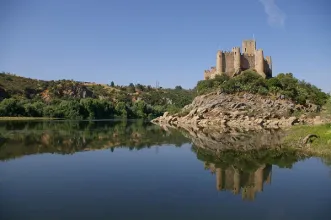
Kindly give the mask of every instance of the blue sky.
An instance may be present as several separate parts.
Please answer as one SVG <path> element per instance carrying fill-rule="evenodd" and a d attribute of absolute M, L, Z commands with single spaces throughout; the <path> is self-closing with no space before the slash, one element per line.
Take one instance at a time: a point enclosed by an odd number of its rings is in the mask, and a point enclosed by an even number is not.
<path fill-rule="evenodd" d="M 92 81 L 100 83 L 109 83 L 113 81 L 117 84 L 125 85 L 132 82 L 153 85 L 157 80 L 162 87 L 171 87 L 181 85 L 186 88 L 193 88 L 198 80 L 203 79 L 203 71 L 214 65 L 217 49 L 228 50 L 235 46 L 241 46 L 241 41 L 255 36 L 258 48 L 264 48 L 264 55 L 271 55 L 273 62 L 273 73 L 291 72 L 298 78 L 312 83 L 326 91 L 331 91 L 331 72 L 330 67 L 331 45 L 331 29 L 328 25 L 331 20 L 331 3 L 327 0 L 193 0 L 103 0 L 0 0 L 0 70 L 32 78 L 47 79 L 72 79 L 82 81 Z"/>

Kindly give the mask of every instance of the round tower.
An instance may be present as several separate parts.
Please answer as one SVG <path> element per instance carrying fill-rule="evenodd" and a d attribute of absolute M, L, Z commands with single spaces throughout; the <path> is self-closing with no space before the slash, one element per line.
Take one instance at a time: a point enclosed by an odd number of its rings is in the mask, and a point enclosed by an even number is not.
<path fill-rule="evenodd" d="M 266 76 L 264 72 L 264 59 L 263 50 L 261 49 L 255 51 L 255 68 L 258 74 L 259 74 L 263 77 L 265 78 Z"/>
<path fill-rule="evenodd" d="M 220 49 L 217 53 L 216 60 L 216 73 L 217 75 L 221 75 L 223 71 L 223 54 L 221 50 Z"/>
<path fill-rule="evenodd" d="M 265 71 L 266 69 L 265 73 L 269 76 L 267 77 L 272 77 L 272 63 L 271 56 L 266 56 L 266 60 L 268 65 L 266 66 L 265 67 Z"/>
<path fill-rule="evenodd" d="M 234 57 L 234 69 L 235 73 L 234 73 L 235 75 L 239 74 L 241 70 L 240 71 L 241 63 L 241 58 L 240 47 L 234 47 L 232 50 Z"/>

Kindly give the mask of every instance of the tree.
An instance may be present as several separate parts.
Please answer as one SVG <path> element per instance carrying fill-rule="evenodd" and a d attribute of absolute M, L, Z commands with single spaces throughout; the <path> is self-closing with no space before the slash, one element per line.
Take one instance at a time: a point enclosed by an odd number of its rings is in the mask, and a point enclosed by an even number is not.
<path fill-rule="evenodd" d="M 128 92 L 133 93 L 135 92 L 135 87 L 133 83 L 130 83 L 128 87 Z"/>
<path fill-rule="evenodd" d="M 0 102 L 0 116 L 25 116 L 25 110 L 21 103 L 16 99 L 10 98 L 8 99 L 4 99 L 4 100 Z"/>
<path fill-rule="evenodd" d="M 127 114 L 126 104 L 123 102 L 118 102 L 115 108 L 116 114 L 116 115 L 120 116 L 124 118 L 127 118 L 128 112 Z"/>
<path fill-rule="evenodd" d="M 115 87 L 115 85 L 114 81 L 111 81 L 110 85 L 111 87 Z"/>
<path fill-rule="evenodd" d="M 136 84 L 135 88 L 136 88 L 141 91 L 144 91 L 144 89 L 143 85 L 139 84 Z"/>

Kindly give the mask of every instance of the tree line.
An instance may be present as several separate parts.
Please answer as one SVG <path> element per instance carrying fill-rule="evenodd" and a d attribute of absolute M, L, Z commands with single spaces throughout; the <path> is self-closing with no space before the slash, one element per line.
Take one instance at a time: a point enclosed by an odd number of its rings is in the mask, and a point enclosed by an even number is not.
<path fill-rule="evenodd" d="M 122 118 L 151 118 L 160 116 L 163 112 L 162 110 L 154 107 L 141 100 L 135 102 L 130 105 L 124 102 L 113 103 L 111 101 L 88 98 L 77 100 L 54 100 L 49 103 L 41 102 L 43 101 L 25 100 L 20 100 L 13 98 L 8 98 L 0 102 L 0 116 L 19 117 L 44 117 L 53 118 L 76 119 L 112 119 L 117 117 Z"/>

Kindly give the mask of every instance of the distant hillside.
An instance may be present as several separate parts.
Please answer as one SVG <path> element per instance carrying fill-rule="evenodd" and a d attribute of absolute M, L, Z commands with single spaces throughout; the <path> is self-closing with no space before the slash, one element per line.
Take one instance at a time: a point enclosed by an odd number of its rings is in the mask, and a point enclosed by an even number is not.
<path fill-rule="evenodd" d="M 151 115 L 159 115 L 166 111 L 175 112 L 191 102 L 194 96 L 194 90 L 186 90 L 179 86 L 174 89 L 155 88 L 138 84 L 134 85 L 133 83 L 127 86 L 120 86 L 111 81 L 109 85 L 105 84 L 98 84 L 91 82 L 81 82 L 70 80 L 53 80 L 49 81 L 27 78 L 8 73 L 1 72 L 0 75 L 0 101 L 4 100 L 0 105 L 0 116 L 23 116 L 44 117 L 75 118 L 82 116 L 81 118 L 98 118 L 102 117 L 110 118 L 114 116 L 141 118 Z M 76 107 L 77 111 L 73 113 L 63 109 L 75 109 Z M 31 107 L 34 113 L 31 113 Z M 39 110 L 39 113 L 34 112 Z"/>
<path fill-rule="evenodd" d="M 165 104 L 171 100 L 175 99 L 181 93 L 189 95 L 193 92 L 190 90 L 185 90 L 178 86 L 177 89 L 171 89 L 155 88 L 138 84 L 131 84 L 127 86 L 110 85 L 104 84 L 99 84 L 91 82 L 82 82 L 70 80 L 53 80 L 49 81 L 27 78 L 8 73 L 1 72 L 0 75 L 0 98 L 35 99 L 40 99 L 44 101 L 49 101 L 55 99 L 70 99 L 92 98 L 103 99 L 116 102 L 118 101 L 139 100 L 143 99 L 143 100 L 148 102 L 149 96 L 153 93 L 159 93 L 160 95 L 164 95 L 163 100 L 158 100 L 160 104 Z M 172 94 L 170 93 L 176 90 L 176 94 Z M 155 99 L 150 101 L 156 101 Z"/>

